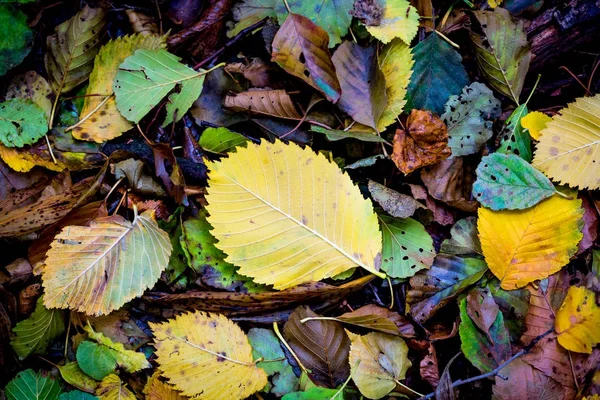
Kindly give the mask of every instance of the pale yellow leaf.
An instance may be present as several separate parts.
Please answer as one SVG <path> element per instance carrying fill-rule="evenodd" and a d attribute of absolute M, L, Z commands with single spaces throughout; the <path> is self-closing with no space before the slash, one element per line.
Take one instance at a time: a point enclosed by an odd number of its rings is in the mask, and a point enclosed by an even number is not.
<path fill-rule="evenodd" d="M 256 282 L 273 285 L 277 289 L 283 289 L 311 281 L 317 281 L 334 276 L 360 265 L 370 272 L 383 275 L 378 272 L 381 256 L 381 235 L 371 201 L 365 199 L 347 175 L 322 155 L 292 143 L 287 145 L 278 140 L 275 144 L 264 142 L 259 145 L 250 143 L 221 161 L 207 164 L 210 170 L 207 200 L 208 221 L 214 228 L 212 234 L 219 240 L 215 245 L 229 256 L 225 260 L 240 267 L 239 273 L 253 277 Z"/>
<path fill-rule="evenodd" d="M 168 264 L 172 248 L 168 234 L 159 228 L 155 220 L 153 211 L 146 211 L 130 222 L 119 216 L 104 217 L 94 220 L 87 226 L 67 226 L 56 236 L 47 254 L 46 265 L 42 274 L 45 291 L 45 305 L 49 308 L 68 308 L 91 315 L 106 314 L 121 307 L 128 301 L 143 294 L 144 290 L 154 285 Z"/>
<path fill-rule="evenodd" d="M 213 400 L 227 399 L 232 400 L 244 399 L 263 388 L 267 383 L 267 376 L 264 370 L 257 367 L 253 360 L 251 347 L 247 337 L 237 325 L 222 315 L 198 311 L 178 316 L 164 323 L 149 323 L 154 335 L 158 367 L 164 377 L 185 395 L 194 399 Z"/>
<path fill-rule="evenodd" d="M 406 103 L 407 88 L 412 74 L 412 69 L 414 62 L 411 51 L 408 45 L 399 39 L 395 39 L 384 47 L 379 57 L 379 62 L 380 68 L 385 77 L 386 87 L 386 92 L 388 99 L 388 104 L 378 122 L 378 127 L 379 131 L 383 131 L 390 125 L 396 121 L 398 116 L 401 114 Z"/>
<path fill-rule="evenodd" d="M 570 200 L 555 195 L 528 209 L 496 211 L 480 207 L 478 213 L 478 228 L 483 254 L 490 269 L 499 280 L 503 289 L 510 290 L 520 288 L 531 282 L 548 277 L 561 269 L 577 251 L 577 245 L 583 236 L 580 230 L 583 226 L 581 200 L 577 199 Z"/>
<path fill-rule="evenodd" d="M 113 374 L 107 376 L 102 380 L 95 393 L 96 396 L 103 400 L 137 400 L 134 394 L 128 389 L 125 386 L 118 376 Z"/>
<path fill-rule="evenodd" d="M 369 33 L 386 45 L 395 38 L 399 38 L 407 44 L 409 44 L 415 36 L 417 32 L 419 24 L 419 16 L 417 10 L 406 0 L 386 0 L 382 1 L 383 13 L 379 26 L 367 26 L 366 28 Z"/>
<path fill-rule="evenodd" d="M 574 187 L 594 189 L 600 188 L 600 93 L 594 97 L 583 97 L 570 104 L 556 115 L 541 133 L 540 141 L 537 145 L 532 164 L 556 182 Z"/>
<path fill-rule="evenodd" d="M 556 313 L 555 328 L 559 334 L 557 339 L 560 345 L 566 349 L 575 352 L 591 354 L 593 349 L 600 341 L 600 307 L 597 306 L 594 292 L 584 287 L 579 287 L 571 286 L 560 308 Z"/>

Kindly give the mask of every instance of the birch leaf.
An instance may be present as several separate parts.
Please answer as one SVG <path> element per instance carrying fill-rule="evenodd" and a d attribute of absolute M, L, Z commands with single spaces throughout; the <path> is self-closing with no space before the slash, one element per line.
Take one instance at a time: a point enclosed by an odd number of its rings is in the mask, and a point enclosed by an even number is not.
<path fill-rule="evenodd" d="M 574 187 L 594 189 L 600 188 L 600 160 L 596 154 L 600 146 L 600 93 L 594 97 L 583 97 L 578 99 L 564 108 L 547 124 L 537 145 L 533 162 L 533 166 L 539 169 L 556 182 Z"/>
<path fill-rule="evenodd" d="M 146 211 L 135 218 L 132 223 L 119 216 L 99 218 L 91 222 L 89 226 L 67 226 L 56 236 L 48 253 L 42 277 L 46 293 L 45 298 L 45 305 L 50 308 L 69 308 L 91 315 L 107 314 L 134 298 L 142 295 L 144 290 L 153 286 L 158 280 L 162 271 L 167 267 L 172 247 L 168 235 L 158 227 L 154 218 L 153 211 Z"/>
<path fill-rule="evenodd" d="M 381 255 L 381 236 L 371 202 L 363 198 L 348 176 L 322 155 L 292 143 L 286 145 L 278 141 L 273 144 L 265 142 L 259 145 L 250 143 L 219 162 L 206 163 L 210 170 L 207 199 L 208 222 L 214 227 L 213 234 L 218 241 L 215 245 L 229 256 L 225 260 L 240 267 L 239 274 L 253 277 L 256 282 L 274 285 L 277 290 L 334 276 L 360 265 L 370 272 L 381 275 L 378 271 Z"/>
<path fill-rule="evenodd" d="M 165 378 L 186 396 L 194 396 L 198 399 L 215 400 L 224 399 L 241 400 L 262 389 L 267 383 L 267 374 L 255 365 L 252 355 L 252 349 L 244 332 L 234 323 L 220 314 L 211 314 L 200 311 L 183 314 L 163 323 L 149 323 L 154 335 L 158 367 Z"/>
<path fill-rule="evenodd" d="M 600 308 L 596 303 L 596 296 L 594 292 L 584 287 L 579 287 L 571 286 L 568 291 L 563 303 L 556 314 L 555 329 L 559 334 L 557 339 L 560 345 L 566 349 L 574 352 L 591 354 L 593 349 L 600 341 Z"/>
<path fill-rule="evenodd" d="M 526 210 L 504 211 L 494 211 L 481 207 L 478 213 L 478 230 L 484 256 L 489 268 L 500 281 L 503 289 L 512 290 L 522 287 L 531 282 L 548 277 L 561 269 L 577 251 L 577 245 L 583 236 L 581 230 L 583 226 L 581 200 L 577 199 L 569 200 L 556 195 Z"/>
<path fill-rule="evenodd" d="M 73 129 L 72 133 L 76 139 L 93 141 L 99 143 L 115 138 L 132 128 L 133 124 L 123 117 L 117 108 L 116 102 L 113 93 L 113 81 L 117 73 L 120 64 L 138 49 L 145 49 L 152 50 L 165 47 L 165 38 L 151 35 L 136 34 L 129 36 L 123 36 L 109 42 L 101 48 L 94 61 L 94 68 L 90 76 L 83 107 L 80 113 L 81 118 L 88 117 L 83 123 Z"/>

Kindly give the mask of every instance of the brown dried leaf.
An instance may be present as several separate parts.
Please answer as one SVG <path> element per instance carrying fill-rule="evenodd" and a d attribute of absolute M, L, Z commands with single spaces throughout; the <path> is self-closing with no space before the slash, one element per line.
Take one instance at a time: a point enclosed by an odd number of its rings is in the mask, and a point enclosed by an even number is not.
<path fill-rule="evenodd" d="M 598 215 L 598 211 L 590 200 L 587 195 L 582 195 L 581 198 L 582 202 L 582 206 L 584 209 L 583 222 L 584 220 L 584 226 L 582 230 L 583 236 L 582 240 L 579 242 L 578 247 L 577 256 L 592 246 L 598 237 L 598 230 L 599 226 Z"/>
<path fill-rule="evenodd" d="M 232 63 L 225 66 L 225 71 L 232 73 L 241 73 L 250 83 L 252 87 L 261 88 L 267 87 L 275 89 L 283 86 L 283 81 L 277 78 L 273 64 L 268 64 L 260 58 L 253 58 L 250 64 L 238 63 Z"/>
<path fill-rule="evenodd" d="M 471 199 L 472 186 L 475 179 L 472 166 L 464 163 L 463 157 L 455 157 L 443 160 L 433 166 L 427 167 L 421 170 L 421 177 L 431 196 L 436 199 L 442 201 L 455 208 L 468 212 L 475 212 L 478 206 L 478 202 Z"/>
<path fill-rule="evenodd" d="M 226 96 L 224 102 L 224 106 L 232 111 L 241 112 L 249 112 L 249 113 L 275 117 L 279 118 L 295 120 L 299 120 L 303 117 L 296 109 L 290 97 L 285 90 L 266 90 L 254 89 L 244 92 Z"/>
<path fill-rule="evenodd" d="M 528 399 L 549 400 L 562 399 L 567 400 L 571 398 L 558 382 L 553 380 L 520 359 L 517 359 L 501 370 L 501 374 L 509 379 L 505 380 L 497 376 L 493 388 L 493 398 L 496 400 L 519 400 Z"/>
<path fill-rule="evenodd" d="M 395 217 L 400 218 L 407 218 L 413 215 L 417 208 L 425 208 L 424 206 L 412 197 L 398 192 L 376 182 L 369 180 L 368 187 L 372 197 L 386 212 Z"/>
<path fill-rule="evenodd" d="M 371 304 L 369 304 L 353 311 L 340 315 L 337 319 L 348 324 L 354 325 L 389 334 L 410 338 L 416 336 L 415 328 L 410 321 L 405 317 L 388 309 Z"/>
<path fill-rule="evenodd" d="M 448 134 L 446 126 L 439 118 L 429 111 L 426 111 L 413 109 L 407 121 L 407 131 L 399 129 L 397 130 L 394 138 L 392 159 L 396 165 L 404 174 L 408 174 L 419 168 L 429 165 L 435 164 L 451 155 L 451 151 L 448 145 Z"/>
<path fill-rule="evenodd" d="M 300 306 L 292 313 L 285 324 L 283 333 L 285 338 L 300 360 L 306 368 L 312 371 L 311 378 L 327 387 L 334 388 L 343 383 L 350 373 L 350 367 L 348 359 L 350 348 L 350 341 L 343 328 L 342 324 L 334 321 L 320 320 L 311 320 L 304 323 L 299 322 L 305 318 L 318 316 L 306 306 Z"/>
<path fill-rule="evenodd" d="M 419 200 L 425 200 L 427 208 L 432 212 L 434 221 L 441 225 L 447 226 L 448 225 L 453 225 L 456 221 L 456 219 L 453 211 L 448 208 L 444 204 L 433 199 L 433 197 L 429 196 L 426 191 L 422 186 L 413 184 L 408 184 L 414 197 Z"/>
<path fill-rule="evenodd" d="M 132 9 L 126 9 L 125 12 L 127 16 L 132 27 L 133 32 L 142 34 L 147 35 L 158 34 L 159 32 L 158 26 L 155 18 L 151 17 L 140 12 L 137 12 Z"/>
<path fill-rule="evenodd" d="M 287 72 L 303 80 L 324 94 L 328 100 L 334 103 L 340 98 L 341 90 L 335 71 L 328 48 L 329 42 L 329 36 L 327 32 L 307 18 L 298 14 L 290 13 L 281 27 L 277 32 L 272 44 L 272 61 L 276 62 Z"/>
<path fill-rule="evenodd" d="M 495 344 L 489 330 L 494 323 L 499 312 L 499 308 L 487 287 L 485 288 L 472 290 L 467 296 L 467 313 L 475 325 L 486 334 L 491 343 Z"/>
<path fill-rule="evenodd" d="M 421 378 L 429 383 L 433 388 L 437 387 L 440 380 L 438 361 L 436 351 L 434 345 L 430 344 L 428 349 L 428 353 L 421 361 L 419 365 L 419 369 Z"/>

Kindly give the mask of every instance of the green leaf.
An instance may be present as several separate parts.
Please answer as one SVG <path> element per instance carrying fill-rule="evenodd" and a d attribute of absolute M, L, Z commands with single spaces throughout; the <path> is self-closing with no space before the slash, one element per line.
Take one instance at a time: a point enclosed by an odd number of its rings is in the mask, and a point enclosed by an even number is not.
<path fill-rule="evenodd" d="M 340 43 L 342 39 L 347 33 L 351 23 L 352 19 L 350 12 L 353 8 L 354 0 L 323 0 L 318 2 L 314 2 L 302 0 L 292 0 L 287 2 L 290 8 L 291 12 L 304 16 L 325 30 L 329 36 L 329 47 L 331 48 Z M 275 11 L 280 25 L 284 23 L 288 15 L 288 12 L 282 0 L 277 0 L 275 7 Z"/>
<path fill-rule="evenodd" d="M 89 376 L 81 370 L 77 361 L 73 361 L 75 362 L 70 362 L 62 366 L 58 366 L 59 371 L 64 381 L 73 386 L 79 389 L 91 392 L 94 392 L 98 386 L 98 382 Z"/>
<path fill-rule="evenodd" d="M 520 157 L 529 163 L 532 158 L 531 143 L 531 139 L 528 131 L 521 126 L 521 118 L 528 114 L 528 110 L 526 104 L 523 104 L 516 108 L 506 121 L 503 129 L 500 135 L 501 139 L 501 142 L 497 152 L 508 154 L 514 154 Z"/>
<path fill-rule="evenodd" d="M 0 5 L 0 76 L 4 75 L 10 70 L 20 64 L 29 53 L 33 44 L 34 34 L 27 24 L 27 16 L 22 12 L 9 5 Z"/>
<path fill-rule="evenodd" d="M 74 390 L 66 393 L 62 393 L 58 398 L 60 400 L 96 400 L 99 398 L 89 393 L 83 392 L 78 390 Z"/>
<path fill-rule="evenodd" d="M 220 155 L 224 155 L 229 152 L 234 151 L 237 146 L 245 147 L 248 141 L 247 138 L 240 134 L 232 131 L 224 127 L 215 128 L 209 127 L 204 130 L 200 136 L 199 143 L 203 150 Z"/>
<path fill-rule="evenodd" d="M 387 141 L 379 136 L 372 132 L 350 131 L 341 130 L 333 129 L 327 129 L 319 126 L 311 125 L 310 131 L 324 134 L 329 141 L 337 141 L 345 139 L 354 139 L 366 142 L 387 143 Z"/>
<path fill-rule="evenodd" d="M 338 389 L 330 389 L 319 387 L 314 387 L 302 392 L 295 392 L 289 393 L 283 396 L 281 400 L 344 400 L 343 391 L 338 392 Z"/>
<path fill-rule="evenodd" d="M 265 286 L 254 283 L 251 278 L 240 275 L 236 272 L 238 268 L 231 264 L 225 261 L 226 255 L 215 246 L 216 240 L 210 232 L 213 228 L 206 219 L 207 211 L 201 210 L 196 217 L 186 220 L 183 224 L 183 234 L 181 240 L 182 247 L 187 256 L 189 266 L 197 272 L 205 284 L 221 289 L 225 289 L 229 291 L 237 291 L 253 293 L 260 292 L 265 290 Z"/>
<path fill-rule="evenodd" d="M 409 280 L 411 288 L 407 294 L 407 301 L 411 306 L 410 313 L 416 321 L 423 323 L 431 317 L 440 309 L 461 293 L 480 279 L 488 269 L 487 264 L 482 260 L 474 258 L 464 258 L 443 254 L 438 254 L 431 268 L 423 274 L 417 274 Z"/>
<path fill-rule="evenodd" d="M 49 343 L 64 332 L 65 326 L 63 311 L 56 309 L 48 310 L 43 303 L 43 295 L 37 301 L 35 310 L 30 317 L 20 322 L 13 328 L 13 332 L 16 336 L 9 342 L 21 360 L 32 354 L 44 354 Z"/>
<path fill-rule="evenodd" d="M 550 180 L 543 174 L 518 156 L 510 154 L 493 153 L 493 154 L 483 157 L 476 170 L 477 178 L 473 186 L 473 196 L 485 207 L 494 210 L 511 210 L 528 208 L 553 195 L 556 191 Z"/>
<path fill-rule="evenodd" d="M 452 157 L 473 154 L 479 152 L 482 147 L 493 135 L 492 127 L 494 119 L 500 116 L 501 110 L 501 102 L 493 96 L 493 92 L 483 84 L 475 82 L 462 89 L 462 94 L 451 96 L 445 106 L 445 111 L 440 118 L 447 124 L 449 139 L 448 144 L 452 151 Z"/>
<path fill-rule="evenodd" d="M 45 135 L 48 130 L 47 125 L 48 123 L 44 111 L 29 99 L 14 98 L 0 104 L 0 140 L 6 147 L 22 147 L 29 144 L 32 144 Z"/>
<path fill-rule="evenodd" d="M 77 361 L 82 371 L 96 380 L 101 380 L 105 377 L 116 371 L 117 364 L 116 353 L 115 351 L 99 344 L 87 340 L 80 343 L 77 349 L 76 356 Z"/>
<path fill-rule="evenodd" d="M 433 240 L 421 223 L 411 218 L 401 219 L 390 217 L 383 215 L 379 215 L 379 219 L 383 237 L 382 258 L 381 269 L 392 278 L 407 278 L 412 276 L 420 270 L 429 268 L 432 264 L 435 256 L 435 251 L 433 247 Z"/>
<path fill-rule="evenodd" d="M 27 369 L 18 373 L 16 377 L 11 380 L 5 387 L 5 393 L 8 400 L 56 400 L 61 393 L 61 389 L 59 383 L 49 377 L 44 377 L 31 369 Z"/>
<path fill-rule="evenodd" d="M 275 18 L 275 8 L 276 0 L 244 0 L 238 3 L 233 7 L 232 12 L 233 18 L 237 23 L 234 28 L 227 32 L 227 37 L 233 37 L 238 34 L 241 30 L 251 26 L 256 23 L 265 18 Z"/>
<path fill-rule="evenodd" d="M 483 35 L 479 34 L 475 29 L 470 29 L 470 36 L 475 49 L 475 54 L 480 69 L 490 85 L 501 93 L 511 98 L 519 105 L 519 98 L 528 69 L 531 58 L 530 48 L 524 28 L 524 20 L 515 20 L 506 9 L 496 8 L 495 11 L 474 11 L 473 13 L 479 22 Z"/>
<path fill-rule="evenodd" d="M 469 83 L 467 74 L 462 64 L 462 58 L 459 53 L 435 33 L 431 33 L 426 39 L 415 46 L 413 50 L 413 57 L 415 61 L 412 74 L 408 88 L 407 103 L 404 109 L 425 109 L 440 114 L 444 111 L 444 106 L 450 96 L 459 94 L 462 88 Z"/>
<path fill-rule="evenodd" d="M 149 368 L 151 367 L 150 363 L 148 362 L 144 353 L 134 351 L 126 349 L 122 343 L 117 342 L 113 342 L 110 338 L 99 332 L 95 332 L 92 327 L 88 325 L 83 328 L 88 334 L 89 338 L 95 340 L 101 345 L 106 347 L 114 351 L 116 361 L 119 367 L 130 373 L 134 373 L 142 369 Z"/>
<path fill-rule="evenodd" d="M 476 217 L 471 216 L 460 220 L 455 223 L 450 232 L 451 237 L 442 242 L 440 252 L 453 255 L 463 255 L 476 254 L 483 255 L 477 231 L 477 222 Z"/>
<path fill-rule="evenodd" d="M 383 154 L 378 154 L 358 160 L 351 164 L 344 167 L 346 169 L 354 169 L 372 166 L 379 160 L 386 158 Z"/>
<path fill-rule="evenodd" d="M 163 49 L 153 50 L 139 49 L 120 65 L 112 87 L 116 97 L 117 107 L 123 116 L 136 124 L 170 92 L 177 86 L 179 91 L 171 93 L 166 107 L 167 115 L 162 125 L 163 127 L 173 122 L 178 122 L 201 94 L 206 72 L 202 70 L 197 72 L 179 62 L 180 58 Z"/>
<path fill-rule="evenodd" d="M 493 342 L 476 326 L 467 313 L 467 300 L 465 296 L 459 302 L 460 314 L 461 322 L 459 326 L 459 333 L 461 340 L 461 349 L 467 359 L 476 367 L 484 373 L 492 370 L 512 356 L 510 340 L 508 332 L 505 327 L 502 312 L 498 312 L 495 320 L 489 330 L 490 336 Z"/>
<path fill-rule="evenodd" d="M 279 340 L 271 330 L 260 328 L 251 328 L 248 333 L 248 337 L 252 350 L 252 355 L 255 360 L 261 358 L 269 361 L 257 363 L 257 366 L 265 371 L 270 378 L 271 384 L 267 385 L 269 389 L 263 391 L 272 393 L 279 397 L 298 389 L 298 380 L 281 347 Z"/>
<path fill-rule="evenodd" d="M 159 227 L 168 233 L 173 250 L 172 251 L 169 260 L 169 264 L 163 275 L 166 282 L 173 287 L 182 289 L 186 287 L 188 276 L 182 273 L 188 268 L 187 257 L 181 245 L 181 238 L 183 234 L 183 230 L 181 220 L 181 214 L 184 209 L 183 207 L 179 207 L 169 218 L 167 221 L 158 221 Z"/>

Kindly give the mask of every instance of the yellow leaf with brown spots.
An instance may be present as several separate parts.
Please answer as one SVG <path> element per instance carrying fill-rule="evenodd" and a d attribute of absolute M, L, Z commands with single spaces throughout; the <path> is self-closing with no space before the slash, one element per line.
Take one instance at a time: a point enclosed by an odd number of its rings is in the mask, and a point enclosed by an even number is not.
<path fill-rule="evenodd" d="M 146 395 L 146 399 L 155 400 L 183 400 L 188 398 L 183 396 L 171 385 L 165 382 L 160 379 L 160 373 L 157 371 L 149 378 L 144 388 L 144 394 Z"/>
<path fill-rule="evenodd" d="M 244 399 L 262 389 L 267 383 L 267 376 L 264 370 L 256 366 L 252 356 L 252 349 L 245 333 L 234 323 L 222 315 L 198 311 L 180 315 L 163 323 L 149 323 L 154 335 L 158 367 L 163 376 L 183 394 L 194 399 L 213 400 L 227 399 L 232 400 Z"/>
<path fill-rule="evenodd" d="M 559 344 L 566 349 L 574 352 L 591 354 L 593 347 L 600 343 L 600 307 L 596 304 L 595 293 L 587 288 L 571 286 L 568 291 L 563 303 L 557 313 L 555 323 L 555 330 L 559 333 L 558 338 Z"/>
<path fill-rule="evenodd" d="M 510 290 L 520 288 L 531 282 L 548 277 L 561 269 L 577 251 L 577 245 L 583 236 L 581 230 L 583 226 L 581 200 L 577 199 L 570 200 L 559 196 L 553 196 L 528 209 L 495 211 L 480 207 L 478 213 L 478 228 L 483 254 L 490 269 L 499 280 L 503 289 Z"/>
<path fill-rule="evenodd" d="M 98 398 L 102 400 L 136 400 L 135 395 L 128 389 L 117 375 L 112 374 L 107 376 L 102 380 L 95 393 Z"/>
<path fill-rule="evenodd" d="M 600 189 L 600 93 L 594 97 L 583 97 L 577 99 L 559 112 L 546 126 L 541 132 L 541 136 L 537 145 L 532 164 L 554 181 L 574 187 L 594 189 Z"/>

